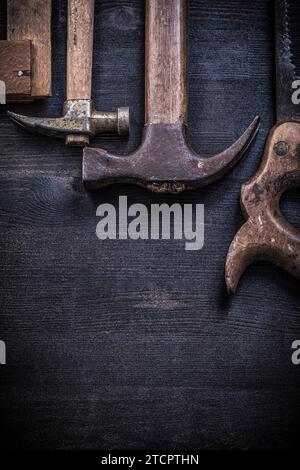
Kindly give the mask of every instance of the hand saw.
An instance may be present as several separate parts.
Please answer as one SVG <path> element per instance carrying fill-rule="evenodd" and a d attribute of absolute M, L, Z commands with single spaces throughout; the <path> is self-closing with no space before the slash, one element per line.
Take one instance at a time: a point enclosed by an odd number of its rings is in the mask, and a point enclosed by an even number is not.
<path fill-rule="evenodd" d="M 293 42 L 291 36 L 291 5 L 289 0 L 275 0 L 276 70 L 276 102 L 277 122 L 270 132 L 268 137 L 261 164 L 255 176 L 242 186 L 241 193 L 241 205 L 244 215 L 247 220 L 235 237 L 230 247 L 226 262 L 225 274 L 228 293 L 235 293 L 239 280 L 248 265 L 258 260 L 265 260 L 273 263 L 296 277 L 300 279 L 300 232 L 286 221 L 280 210 L 280 200 L 283 193 L 288 189 L 299 186 L 300 182 L 300 102 L 297 89 L 300 85 L 296 72 L 293 54 Z"/>

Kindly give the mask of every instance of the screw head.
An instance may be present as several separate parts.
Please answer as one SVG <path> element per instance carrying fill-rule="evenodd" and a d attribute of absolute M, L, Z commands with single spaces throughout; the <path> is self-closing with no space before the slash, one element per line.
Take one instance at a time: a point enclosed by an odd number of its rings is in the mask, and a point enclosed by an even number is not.
<path fill-rule="evenodd" d="M 19 76 L 17 77 L 21 77 L 25 74 L 24 73 L 23 71 L 18 71 L 17 75 Z"/>
<path fill-rule="evenodd" d="M 282 141 L 277 143 L 276 144 L 274 148 L 275 152 L 278 156 L 283 157 L 287 155 L 289 151 L 289 146 L 286 142 Z"/>

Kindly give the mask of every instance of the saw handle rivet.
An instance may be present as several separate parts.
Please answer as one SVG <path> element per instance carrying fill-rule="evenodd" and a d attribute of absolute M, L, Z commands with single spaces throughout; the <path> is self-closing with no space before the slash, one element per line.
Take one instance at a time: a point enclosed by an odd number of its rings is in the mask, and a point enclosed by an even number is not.
<path fill-rule="evenodd" d="M 18 70 L 17 76 L 19 77 L 23 77 L 24 75 L 24 73 L 21 69 L 19 72 Z"/>
<path fill-rule="evenodd" d="M 282 157 L 286 156 L 289 152 L 289 146 L 286 142 L 282 141 L 276 143 L 274 148 L 276 155 Z"/>

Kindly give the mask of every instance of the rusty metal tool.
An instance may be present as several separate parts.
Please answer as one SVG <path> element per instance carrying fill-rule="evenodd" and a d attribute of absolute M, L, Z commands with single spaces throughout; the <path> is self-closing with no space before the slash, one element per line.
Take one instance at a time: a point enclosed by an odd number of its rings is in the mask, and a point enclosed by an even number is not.
<path fill-rule="evenodd" d="M 94 20 L 94 0 L 68 0 L 68 30 L 67 53 L 67 98 L 64 104 L 63 116 L 59 118 L 47 118 L 29 117 L 9 112 L 8 114 L 15 123 L 29 130 L 56 137 L 62 137 L 66 139 L 66 145 L 75 146 L 81 146 L 88 145 L 91 137 L 98 133 L 116 132 L 121 135 L 129 134 L 129 111 L 127 107 L 118 108 L 116 112 L 99 112 L 94 109 L 91 97 L 92 71 Z"/>
<path fill-rule="evenodd" d="M 259 118 L 255 119 L 245 133 L 227 150 L 210 158 L 204 158 L 193 151 L 186 140 L 187 100 L 187 0 L 146 0 L 146 39 L 145 122 L 142 143 L 136 151 L 128 155 L 114 155 L 103 149 L 85 148 L 83 156 L 83 180 L 88 188 L 95 189 L 114 183 L 133 183 L 160 193 L 175 193 L 204 186 L 220 178 L 233 167 L 242 156 L 255 136 L 259 126 Z"/>
<path fill-rule="evenodd" d="M 276 62 L 277 84 L 277 124 L 272 129 L 268 137 L 262 161 L 259 169 L 255 176 L 242 186 L 241 193 L 241 204 L 243 212 L 247 221 L 238 232 L 230 247 L 226 263 L 226 281 L 229 294 L 235 293 L 239 280 L 248 265 L 258 260 L 270 261 L 300 279 L 300 232 L 287 222 L 280 211 L 280 200 L 282 195 L 287 189 L 299 186 L 300 182 L 300 105 L 293 104 L 292 98 L 293 92 L 293 84 L 297 78 L 293 61 L 289 25 L 289 5 L 287 0 L 276 0 Z"/>

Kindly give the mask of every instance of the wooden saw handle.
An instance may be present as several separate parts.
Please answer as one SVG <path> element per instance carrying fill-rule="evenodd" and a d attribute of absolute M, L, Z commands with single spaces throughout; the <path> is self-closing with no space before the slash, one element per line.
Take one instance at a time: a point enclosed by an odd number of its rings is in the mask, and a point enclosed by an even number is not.
<path fill-rule="evenodd" d="M 145 123 L 183 124 L 187 118 L 187 0 L 146 0 L 146 50 Z"/>
<path fill-rule="evenodd" d="M 67 100 L 91 100 L 92 76 L 93 50 L 94 22 L 94 8 L 95 0 L 68 0 L 68 28 L 67 51 Z M 83 146 L 89 144 L 89 136 L 77 134 L 67 136 L 66 141 L 66 145 L 76 145 Z"/>
<path fill-rule="evenodd" d="M 256 261 L 263 260 L 271 262 L 300 279 L 300 231 L 286 220 L 280 209 L 280 201 L 284 192 L 291 188 L 300 187 L 300 122 L 282 122 L 273 127 L 269 134 L 261 164 L 256 174 L 246 183 L 242 184 L 241 197 L 241 204 L 243 212 L 247 221 L 241 228 L 232 242 L 227 256 L 226 267 L 226 281 L 229 294 L 235 294 L 238 283 L 243 273 L 249 265 Z"/>

